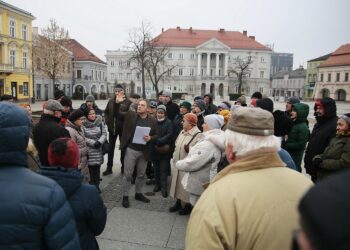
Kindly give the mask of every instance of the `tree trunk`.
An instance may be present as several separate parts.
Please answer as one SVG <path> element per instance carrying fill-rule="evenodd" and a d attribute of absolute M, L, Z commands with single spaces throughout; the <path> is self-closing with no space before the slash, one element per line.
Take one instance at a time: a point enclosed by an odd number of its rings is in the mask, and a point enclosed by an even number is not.
<path fill-rule="evenodd" d="M 145 99 L 146 99 L 145 88 L 145 76 L 144 67 L 142 66 L 143 67 L 141 71 L 142 83 L 142 98 Z"/>

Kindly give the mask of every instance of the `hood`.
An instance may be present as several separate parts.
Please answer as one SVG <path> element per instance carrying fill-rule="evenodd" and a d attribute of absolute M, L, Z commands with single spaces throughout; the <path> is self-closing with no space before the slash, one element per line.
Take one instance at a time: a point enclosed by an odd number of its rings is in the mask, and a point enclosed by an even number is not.
<path fill-rule="evenodd" d="M 79 170 L 74 168 L 70 169 L 67 169 L 59 166 L 57 167 L 40 167 L 40 169 L 36 172 L 38 173 L 54 180 L 61 186 L 65 193 L 67 197 L 69 197 L 74 193 L 75 193 L 78 188 L 82 185 L 83 177 L 83 176 Z"/>
<path fill-rule="evenodd" d="M 203 133 L 204 137 L 215 145 L 222 151 L 226 150 L 225 149 L 225 138 L 224 133 L 222 130 L 218 129 L 213 129 Z"/>
<path fill-rule="evenodd" d="M 93 121 L 89 121 L 91 120 L 85 119 L 83 126 L 84 124 L 84 127 L 91 128 L 91 127 L 100 126 L 102 123 L 102 117 L 100 115 L 96 115 L 96 119 Z"/>
<path fill-rule="evenodd" d="M 2 102 L 0 105 L 0 165 L 6 165 L 27 166 L 27 156 L 26 149 L 28 145 L 29 136 L 30 132 L 30 120 L 28 114 L 26 110 L 21 108 L 16 105 L 10 103 L 6 103 Z"/>
<path fill-rule="evenodd" d="M 297 118 L 295 122 L 297 123 L 306 122 L 309 112 L 309 106 L 307 104 L 301 103 L 297 103 L 293 105 L 293 109 L 297 114 Z"/>
<path fill-rule="evenodd" d="M 314 110 L 316 114 L 317 104 L 319 101 L 322 105 L 324 109 L 325 113 L 324 117 L 327 119 L 329 119 L 335 117 L 337 114 L 337 110 L 335 101 L 331 98 L 330 97 L 326 97 L 320 100 L 317 100 L 314 106 Z"/>

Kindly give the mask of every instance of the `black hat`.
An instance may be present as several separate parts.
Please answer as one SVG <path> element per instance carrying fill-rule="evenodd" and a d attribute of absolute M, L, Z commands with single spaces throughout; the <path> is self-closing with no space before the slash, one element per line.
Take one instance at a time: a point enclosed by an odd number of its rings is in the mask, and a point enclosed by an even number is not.
<path fill-rule="evenodd" d="M 122 85 L 121 84 L 117 84 L 115 90 L 116 91 L 124 91 L 124 89 Z"/>
<path fill-rule="evenodd" d="M 73 123 L 81 117 L 85 116 L 83 111 L 80 109 L 78 109 L 74 111 L 68 116 L 68 120 L 72 122 Z"/>
<path fill-rule="evenodd" d="M 65 94 L 62 90 L 56 90 L 54 93 L 54 99 L 57 100 L 62 97 L 66 95 Z"/>
<path fill-rule="evenodd" d="M 252 98 L 261 99 L 262 97 L 262 93 L 260 92 L 254 92 L 251 97 Z"/>
<path fill-rule="evenodd" d="M 273 101 L 271 99 L 267 98 L 263 98 L 261 99 L 257 99 L 256 104 L 256 106 L 261 108 L 262 109 L 266 110 L 272 113 L 273 113 L 274 105 L 273 106 Z"/>
<path fill-rule="evenodd" d="M 62 106 L 65 106 L 72 107 L 72 102 L 70 97 L 65 96 L 63 97 L 62 98 L 60 102 Z"/>

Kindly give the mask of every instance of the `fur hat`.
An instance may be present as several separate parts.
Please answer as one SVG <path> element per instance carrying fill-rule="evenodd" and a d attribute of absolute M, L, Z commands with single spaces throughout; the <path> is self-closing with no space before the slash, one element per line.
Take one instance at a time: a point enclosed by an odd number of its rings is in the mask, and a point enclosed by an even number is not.
<path fill-rule="evenodd" d="M 260 99 L 257 99 L 256 102 L 256 107 L 258 107 L 262 109 L 266 110 L 272 113 L 273 113 L 274 105 L 272 100 L 268 98 L 264 98 Z"/>
<path fill-rule="evenodd" d="M 206 107 L 206 105 L 204 101 L 200 99 L 196 99 L 198 100 L 194 101 L 193 107 L 197 107 L 196 106 L 200 108 L 201 111 L 204 111 Z"/>
<path fill-rule="evenodd" d="M 208 125 L 209 129 L 221 129 L 221 128 L 224 124 L 224 117 L 221 115 L 215 114 L 211 114 L 204 117 L 204 122 Z"/>
<path fill-rule="evenodd" d="M 61 90 L 56 90 L 54 93 L 54 99 L 57 100 L 62 97 L 65 96 L 64 92 Z"/>
<path fill-rule="evenodd" d="M 240 133 L 249 135 L 264 136 L 274 135 L 274 120 L 273 116 L 270 112 L 263 110 L 259 108 L 239 108 L 232 112 L 230 119 L 227 124 L 227 129 Z"/>
<path fill-rule="evenodd" d="M 68 120 L 72 122 L 73 123 L 81 117 L 84 117 L 85 116 L 84 112 L 80 109 L 78 109 L 74 111 L 68 116 Z"/>
<path fill-rule="evenodd" d="M 79 150 L 78 146 L 75 141 L 70 138 L 60 138 L 51 142 L 48 149 L 48 161 L 51 167 L 52 166 L 61 166 L 67 168 L 77 168 L 79 164 Z"/>
<path fill-rule="evenodd" d="M 348 114 L 341 115 L 339 118 L 339 119 L 343 119 L 344 120 L 350 125 L 350 113 L 346 113 Z"/>
<path fill-rule="evenodd" d="M 187 101 L 183 101 L 180 105 L 180 107 L 184 107 L 185 108 L 189 111 L 191 110 L 191 103 Z"/>
<path fill-rule="evenodd" d="M 64 108 L 61 104 L 61 103 L 56 100 L 51 99 L 47 101 L 44 106 L 45 106 L 44 109 L 47 110 L 54 112 L 55 111 L 63 111 L 64 109 Z"/>
<path fill-rule="evenodd" d="M 95 102 L 95 97 L 92 95 L 88 95 L 85 100 L 87 102 Z"/>
<path fill-rule="evenodd" d="M 162 104 L 157 106 L 157 111 L 162 110 L 165 112 L 167 111 L 165 110 L 167 110 L 165 105 Z"/>
<path fill-rule="evenodd" d="M 198 121 L 198 119 L 196 115 L 192 113 L 188 113 L 184 115 L 184 119 L 190 123 L 191 125 L 196 126 Z"/>
<path fill-rule="evenodd" d="M 171 90 L 165 89 L 164 91 L 163 89 L 162 95 L 168 97 L 172 97 L 172 93 Z"/>

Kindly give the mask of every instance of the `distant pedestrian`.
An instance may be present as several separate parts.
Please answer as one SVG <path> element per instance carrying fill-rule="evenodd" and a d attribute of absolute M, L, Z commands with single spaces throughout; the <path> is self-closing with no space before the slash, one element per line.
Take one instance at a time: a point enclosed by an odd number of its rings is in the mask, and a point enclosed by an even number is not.
<path fill-rule="evenodd" d="M 38 173 L 52 179 L 60 185 L 64 191 L 72 209 L 79 234 L 81 249 L 84 250 L 99 250 L 98 243 L 95 237 L 102 233 L 106 223 L 107 215 L 106 208 L 100 196 L 94 186 L 82 183 L 84 178 L 78 169 L 79 159 L 79 151 L 78 146 L 71 138 L 60 138 L 53 141 L 50 145 L 48 155 L 50 166 L 42 167 L 38 171 Z"/>
<path fill-rule="evenodd" d="M 214 114 L 217 112 L 217 107 L 218 106 L 214 105 L 213 100 L 213 95 L 211 94 L 208 94 L 204 95 L 204 101 L 206 106 L 205 111 L 205 115 Z"/>
<path fill-rule="evenodd" d="M 62 249 L 73 250 L 80 249 L 79 240 L 74 219 L 71 208 L 66 199 L 65 194 L 60 186 L 52 180 L 37 174 L 27 168 L 27 154 L 26 149 L 28 144 L 30 123 L 27 112 L 17 106 L 9 103 L 1 102 L 0 107 L 0 174 L 1 178 L 0 185 L 0 243 L 1 249 Z"/>

